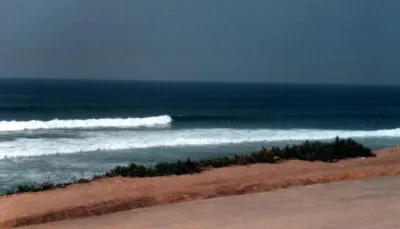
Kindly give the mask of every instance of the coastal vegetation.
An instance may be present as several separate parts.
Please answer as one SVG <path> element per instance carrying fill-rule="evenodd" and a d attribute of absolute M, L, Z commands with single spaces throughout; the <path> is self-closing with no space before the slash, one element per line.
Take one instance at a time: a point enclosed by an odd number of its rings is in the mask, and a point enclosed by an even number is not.
<path fill-rule="evenodd" d="M 149 166 L 139 165 L 134 163 L 124 166 L 118 166 L 103 175 L 93 177 L 92 180 L 107 177 L 123 176 L 124 177 L 149 177 L 175 175 L 192 174 L 199 173 L 210 168 L 218 168 L 236 165 L 248 165 L 258 163 L 279 163 L 286 160 L 320 161 L 330 163 L 349 158 L 364 157 L 373 157 L 375 156 L 370 149 L 357 142 L 352 139 L 341 139 L 337 137 L 335 140 L 329 142 L 315 141 L 306 141 L 301 144 L 283 147 L 262 148 L 261 150 L 243 155 L 235 155 L 228 157 L 216 157 L 198 160 L 187 159 L 174 162 L 164 162 Z M 69 185 L 77 183 L 86 183 L 91 181 L 87 179 L 80 179 L 67 183 L 56 184 L 49 182 L 39 184 L 33 183 L 20 185 L 9 191 L 5 194 L 15 194 L 27 192 L 36 192 L 66 187 Z"/>

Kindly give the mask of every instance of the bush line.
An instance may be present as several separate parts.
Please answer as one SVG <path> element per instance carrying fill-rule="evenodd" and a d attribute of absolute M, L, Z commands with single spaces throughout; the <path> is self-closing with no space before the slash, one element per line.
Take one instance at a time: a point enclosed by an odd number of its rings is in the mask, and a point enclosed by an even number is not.
<path fill-rule="evenodd" d="M 118 166 L 103 175 L 93 177 L 92 180 L 107 177 L 123 176 L 126 177 L 149 177 L 175 175 L 192 174 L 199 173 L 208 168 L 217 168 L 238 165 L 246 165 L 258 163 L 276 163 L 283 160 L 300 160 L 311 161 L 334 162 L 347 158 L 366 157 L 373 157 L 375 156 L 370 149 L 358 143 L 352 139 L 341 139 L 338 137 L 333 141 L 329 142 L 313 141 L 306 141 L 298 145 L 287 146 L 283 148 L 275 147 L 268 149 L 263 147 L 261 150 L 245 155 L 236 155 L 229 157 L 215 157 L 196 161 L 189 158 L 185 160 L 181 160 L 174 162 L 167 162 L 159 163 L 153 166 L 149 166 L 139 165 L 132 163 L 126 166 Z M 49 182 L 39 184 L 33 183 L 29 184 L 19 185 L 5 194 L 8 195 L 29 192 L 37 192 L 66 187 L 69 185 L 77 183 L 86 183 L 91 181 L 87 179 L 82 179 L 67 183 L 54 184 Z"/>

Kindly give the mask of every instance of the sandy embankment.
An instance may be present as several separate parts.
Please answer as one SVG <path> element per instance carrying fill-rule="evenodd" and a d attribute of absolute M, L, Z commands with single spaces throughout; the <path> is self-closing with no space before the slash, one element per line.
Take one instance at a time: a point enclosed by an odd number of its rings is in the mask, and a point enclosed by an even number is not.
<path fill-rule="evenodd" d="M 373 179 L 367 179 L 360 181 L 346 181 L 312 185 L 304 187 L 294 187 L 274 191 L 223 197 L 172 204 L 162 205 L 148 208 L 125 211 L 101 216 L 67 220 L 51 223 L 21 227 L 25 229 L 130 229 L 134 228 L 143 229 L 241 229 L 245 228 L 258 229 L 272 228 L 277 229 L 334 229 L 338 228 L 365 229 L 400 229 L 400 207 L 399 203 L 400 197 L 400 176 L 387 176 Z"/>
<path fill-rule="evenodd" d="M 291 161 L 278 164 L 257 164 L 249 166 L 237 166 L 212 170 L 194 175 L 174 176 L 150 178 L 124 178 L 120 177 L 97 180 L 87 184 L 78 184 L 67 187 L 69 188 L 37 193 L 29 193 L 0 198 L 0 228 L 5 228 L 82 217 L 97 215 L 143 207 L 223 196 L 266 191 L 287 187 L 343 180 L 350 180 L 396 174 L 400 174 L 400 146 L 375 151 L 378 157 L 366 159 L 361 158 L 331 163 Z"/>

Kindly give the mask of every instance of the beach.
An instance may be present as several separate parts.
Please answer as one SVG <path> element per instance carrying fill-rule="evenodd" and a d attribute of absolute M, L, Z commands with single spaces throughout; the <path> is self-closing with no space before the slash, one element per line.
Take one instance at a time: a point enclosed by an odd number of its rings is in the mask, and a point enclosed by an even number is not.
<path fill-rule="evenodd" d="M 0 107 L 0 195 L 25 185 L 69 183 L 104 175 L 119 166 L 138 165 L 146 172 L 143 179 L 136 172 L 126 177 L 112 176 L 42 192 L 20 194 L 0 197 L 0 226 L 5 228 L 102 215 L 123 211 L 228 196 L 267 192 L 290 187 L 349 180 L 355 180 L 400 174 L 400 160 L 399 147 L 392 147 L 400 142 L 399 103 L 400 90 L 395 86 L 312 85 L 229 83 L 151 82 L 141 82 L 54 80 L 0 80 L 0 96 L 3 100 Z M 189 158 L 194 161 L 210 159 L 209 163 L 225 161 L 215 159 L 262 152 L 263 147 L 270 150 L 268 154 L 240 158 L 223 168 L 193 166 L 195 174 L 160 176 L 154 175 L 183 174 L 172 170 L 179 164 L 168 164 Z M 353 139 L 352 148 L 347 148 L 343 151 L 337 150 L 341 143 L 330 147 L 323 146 L 337 137 Z M 341 156 L 336 163 L 317 162 L 307 157 L 318 155 L 322 162 L 333 152 Z M 364 157 L 360 155 L 364 150 L 352 151 L 357 144 L 375 151 L 376 157 Z M 285 152 L 279 161 L 272 161 L 276 146 Z M 320 142 L 313 145 L 298 145 L 307 140 Z M 153 169 L 158 163 L 167 163 L 158 170 Z M 294 148 L 285 151 L 286 146 Z M 33 191 L 28 188 L 21 191 Z"/>
<path fill-rule="evenodd" d="M 307 140 L 329 141 L 338 136 L 342 138 L 351 138 L 369 148 L 374 150 L 395 145 L 400 142 L 400 122 L 398 118 L 400 114 L 400 91 L 397 87 L 385 86 L 319 85 L 222 83 L 158 82 L 75 80 L 7 80 L 1 79 L 0 87 L 0 195 L 19 185 L 44 182 L 61 183 L 83 178 L 89 179 L 96 175 L 104 174 L 117 166 L 131 163 L 149 165 L 161 162 L 170 162 L 190 158 L 194 160 L 238 154 L 245 154 L 259 150 L 263 147 L 280 147 L 301 143 Z"/>
<path fill-rule="evenodd" d="M 328 229 L 339 228 L 370 229 L 400 229 L 398 183 L 400 176 L 400 69 L 397 56 L 400 49 L 396 19 L 400 10 L 400 1 L 238 1 L 146 1 L 73 0 L 63 1 L 39 0 L 35 1 L 0 1 L 0 146 L 0 229 L 21 228 L 103 229 L 108 228 L 174 228 Z"/>
<path fill-rule="evenodd" d="M 1 226 L 5 228 L 70 219 L 100 215 L 139 208 L 220 197 L 270 191 L 295 186 L 299 186 L 347 180 L 354 180 L 400 174 L 400 146 L 374 151 L 377 157 L 373 158 L 359 158 L 345 160 L 333 163 L 294 161 L 287 161 L 276 164 L 257 164 L 246 166 L 235 166 L 210 170 L 199 174 L 191 175 L 173 176 L 146 178 L 124 178 L 120 177 L 100 179 L 86 184 L 76 184 L 63 189 L 58 189 L 50 191 L 35 193 L 29 193 L 0 197 Z"/>

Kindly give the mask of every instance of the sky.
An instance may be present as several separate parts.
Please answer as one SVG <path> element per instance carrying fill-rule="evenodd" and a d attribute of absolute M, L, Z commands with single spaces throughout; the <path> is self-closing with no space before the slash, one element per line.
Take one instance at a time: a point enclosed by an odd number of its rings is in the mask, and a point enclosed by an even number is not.
<path fill-rule="evenodd" d="M 1 0 L 0 5 L 0 77 L 15 78 L 57 78 L 147 80 L 234 81 L 300 83 L 400 84 L 400 67 L 398 54 L 400 50 L 400 1 L 396 0 L 253 0 L 249 1 L 237 0 L 52 0 Z"/>

